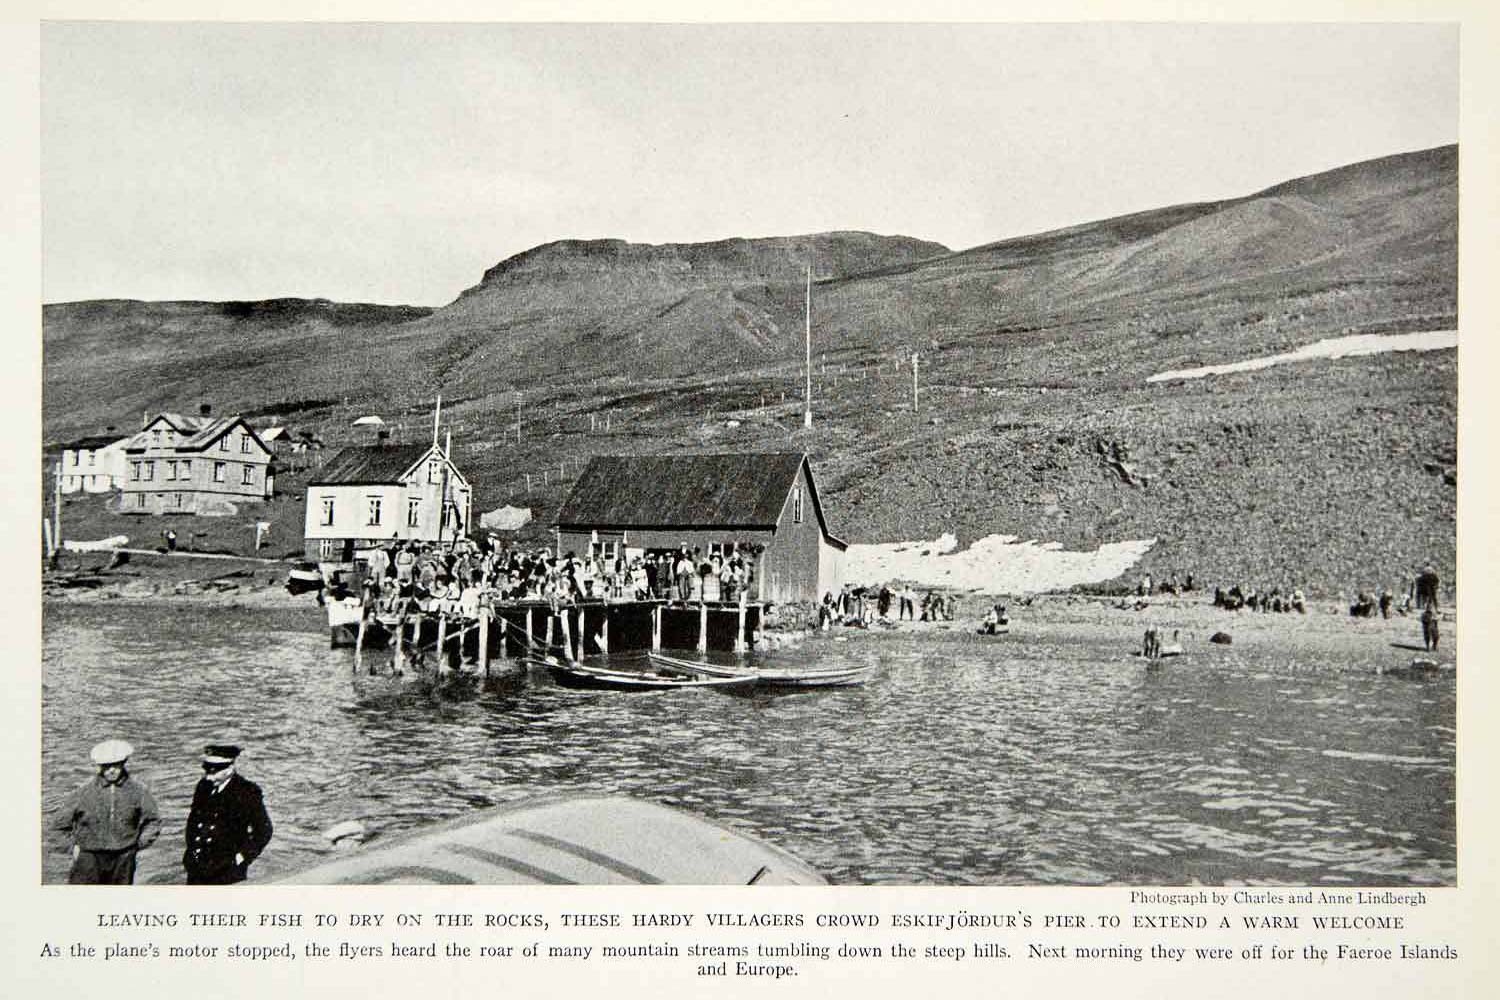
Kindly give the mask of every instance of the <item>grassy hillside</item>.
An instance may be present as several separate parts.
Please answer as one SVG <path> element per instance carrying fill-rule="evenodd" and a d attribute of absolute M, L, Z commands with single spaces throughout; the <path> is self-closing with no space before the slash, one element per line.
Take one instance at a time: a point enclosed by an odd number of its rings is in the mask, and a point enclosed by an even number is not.
<path fill-rule="evenodd" d="M 1146 384 L 1152 373 L 1280 352 L 1330 336 L 1456 327 L 1457 147 L 1448 147 L 1357 164 L 1228 201 L 1165 208 L 954 252 L 910 238 L 855 233 L 656 247 L 604 241 L 550 243 L 500 263 L 452 303 L 431 312 L 323 305 L 227 311 L 213 304 L 79 303 L 45 308 L 45 413 L 50 440 L 130 422 L 143 409 L 213 401 L 221 412 L 304 398 L 326 404 L 297 416 L 334 443 L 354 439 L 351 417 L 374 409 L 412 437 L 430 433 L 430 401 L 439 389 L 480 508 L 531 502 L 544 522 L 589 454 L 700 448 L 806 448 L 818 460 L 826 504 L 842 535 L 861 541 L 999 532 L 1078 545 L 1157 536 L 1148 569 L 1260 585 L 1291 582 L 1328 594 L 1389 582 L 1431 557 L 1450 580 L 1454 557 L 1455 352 L 1323 361 L 1192 382 Z M 814 258 L 815 427 L 801 430 L 803 265 Z M 920 352 L 922 406 L 912 413 L 910 352 Z M 1120 455 L 1140 474 L 1127 481 L 1104 458 Z M 515 442 L 516 394 L 521 394 L 523 433 Z"/>

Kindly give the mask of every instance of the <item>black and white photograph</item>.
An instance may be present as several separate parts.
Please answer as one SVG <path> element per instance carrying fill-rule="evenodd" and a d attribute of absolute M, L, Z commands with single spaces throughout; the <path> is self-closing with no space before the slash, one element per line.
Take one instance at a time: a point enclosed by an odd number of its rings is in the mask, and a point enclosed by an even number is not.
<path fill-rule="evenodd" d="M 55 21 L 40 25 L 41 390 L 40 754 L 38 884 L 579 885 L 1440 888 L 1458 885 L 1459 25 L 1449 22 L 699 23 Z"/>

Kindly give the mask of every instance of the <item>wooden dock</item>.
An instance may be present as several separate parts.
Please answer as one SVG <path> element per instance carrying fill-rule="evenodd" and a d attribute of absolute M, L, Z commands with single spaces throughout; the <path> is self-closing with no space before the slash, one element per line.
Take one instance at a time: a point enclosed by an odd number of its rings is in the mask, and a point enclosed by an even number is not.
<path fill-rule="evenodd" d="M 355 622 L 331 625 L 334 645 L 346 645 L 352 632 L 355 670 L 363 669 L 370 654 L 389 653 L 394 671 L 408 667 L 433 667 L 440 672 L 471 663 L 487 674 L 492 661 L 547 654 L 570 662 L 595 654 L 672 649 L 706 651 L 746 652 L 754 647 L 761 625 L 761 603 L 670 602 L 661 600 L 583 602 L 556 607 L 540 601 L 507 601 L 481 605 L 477 618 L 431 611 L 412 611 L 396 619 L 364 609 Z"/>

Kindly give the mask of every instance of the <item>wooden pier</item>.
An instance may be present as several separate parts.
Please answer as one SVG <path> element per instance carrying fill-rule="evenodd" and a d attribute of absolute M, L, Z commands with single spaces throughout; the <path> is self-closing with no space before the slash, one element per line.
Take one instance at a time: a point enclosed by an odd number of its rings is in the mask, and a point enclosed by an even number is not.
<path fill-rule="evenodd" d="M 354 669 L 363 670 L 371 653 L 389 654 L 393 670 L 429 667 L 441 672 L 471 663 L 488 675 L 492 661 L 547 654 L 571 661 L 598 654 L 668 649 L 743 652 L 753 648 L 761 626 L 761 603 L 670 602 L 661 600 L 613 602 L 581 602 L 553 608 L 549 603 L 508 601 L 481 605 L 477 618 L 437 611 L 412 611 L 397 619 L 365 609 L 356 622 L 332 627 L 334 645 L 347 645 L 347 634 L 353 632 Z"/>

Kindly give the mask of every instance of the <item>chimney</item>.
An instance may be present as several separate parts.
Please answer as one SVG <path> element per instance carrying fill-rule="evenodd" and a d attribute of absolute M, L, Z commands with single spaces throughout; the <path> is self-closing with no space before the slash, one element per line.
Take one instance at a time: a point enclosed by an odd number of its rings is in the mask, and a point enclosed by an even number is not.
<path fill-rule="evenodd" d="M 207 418 L 211 416 L 212 412 L 212 406 L 207 403 L 202 403 L 199 408 L 200 416 Z"/>

